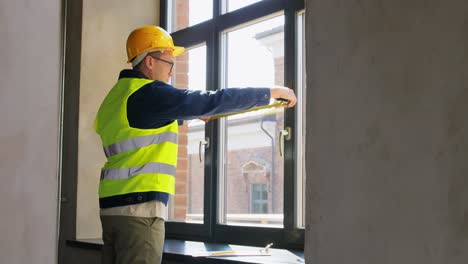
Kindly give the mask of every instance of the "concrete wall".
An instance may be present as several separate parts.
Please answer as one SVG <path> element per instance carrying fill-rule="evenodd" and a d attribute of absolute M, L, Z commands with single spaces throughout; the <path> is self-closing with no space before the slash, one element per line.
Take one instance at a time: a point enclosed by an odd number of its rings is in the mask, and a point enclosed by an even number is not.
<path fill-rule="evenodd" d="M 81 59 L 79 121 L 78 164 L 78 180 L 76 238 L 97 238 L 101 236 L 101 229 L 99 219 L 98 196 L 98 189 L 100 170 L 106 160 L 101 145 L 100 139 L 93 129 L 94 119 L 100 104 L 107 93 L 117 81 L 120 70 L 131 67 L 126 61 L 126 40 L 128 35 L 134 28 L 148 24 L 159 25 L 159 1 L 151 0 L 141 0 L 137 2 L 129 0 L 102 0 L 98 1 L 84 0 L 83 2 Z"/>
<path fill-rule="evenodd" d="M 1 218 L 0 223 L 0 263 L 56 263 L 57 229 L 57 213 L 59 128 L 59 107 L 61 83 L 61 1 L 57 0 L 29 1 L 0 1 L 0 78 L 1 82 L 0 95 L 0 166 L 1 170 L 0 199 Z"/>
<path fill-rule="evenodd" d="M 468 263 L 468 74 L 468 22 L 467 18 L 468 2 L 461 0 L 360 0 L 307 0 L 307 99 L 307 198 L 306 261 L 311 264 L 418 263 Z"/>

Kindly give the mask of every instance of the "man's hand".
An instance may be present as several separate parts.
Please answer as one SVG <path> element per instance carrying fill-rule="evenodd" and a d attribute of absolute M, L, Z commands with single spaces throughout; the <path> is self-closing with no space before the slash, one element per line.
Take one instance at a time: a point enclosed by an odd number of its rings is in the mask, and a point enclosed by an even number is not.
<path fill-rule="evenodd" d="M 287 108 L 288 107 L 292 107 L 296 104 L 297 100 L 293 90 L 287 87 L 281 86 L 275 86 L 271 88 L 270 89 L 270 98 L 279 99 L 284 99 L 288 100 Z"/>

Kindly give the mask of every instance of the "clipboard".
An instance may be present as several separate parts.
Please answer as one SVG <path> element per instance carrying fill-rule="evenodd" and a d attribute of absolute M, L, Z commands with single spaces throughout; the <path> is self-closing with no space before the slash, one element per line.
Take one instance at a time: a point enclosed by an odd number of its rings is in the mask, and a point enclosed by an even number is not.
<path fill-rule="evenodd" d="M 228 257 L 247 256 L 271 256 L 271 254 L 266 252 L 263 252 L 259 250 L 255 251 L 256 250 L 240 250 L 236 251 L 210 251 L 193 253 L 192 256 L 195 257 Z"/>
<path fill-rule="evenodd" d="M 272 243 L 269 244 L 265 246 L 265 247 L 258 250 L 252 250 L 248 249 L 244 250 L 234 250 L 216 251 L 212 251 L 196 252 L 191 255 L 194 257 L 230 257 L 251 256 L 271 256 L 269 248 L 274 244 Z"/>

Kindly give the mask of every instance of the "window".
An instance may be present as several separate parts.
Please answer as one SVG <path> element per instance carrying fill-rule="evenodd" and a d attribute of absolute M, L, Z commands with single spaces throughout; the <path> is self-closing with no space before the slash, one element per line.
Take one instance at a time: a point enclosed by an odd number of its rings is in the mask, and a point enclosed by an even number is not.
<path fill-rule="evenodd" d="M 219 192 L 219 200 L 224 200 L 225 204 L 220 204 L 218 209 L 221 213 L 220 223 L 231 225 L 237 223 L 233 219 L 238 215 L 249 214 L 249 197 L 245 190 L 253 182 L 259 181 L 271 183 L 270 193 L 271 199 L 268 205 L 271 213 L 263 218 L 256 221 L 253 215 L 251 225 L 283 227 L 282 217 L 278 218 L 283 213 L 284 159 L 279 150 L 279 133 L 284 127 L 284 108 L 275 109 L 255 112 L 228 117 L 222 124 L 221 133 L 225 135 L 225 141 L 224 148 L 220 148 L 221 156 L 225 158 L 221 164 L 227 164 L 218 175 L 224 179 L 219 188 L 225 192 Z M 276 84 L 284 85 L 284 16 L 280 13 L 271 18 L 265 19 L 231 30 L 227 30 L 222 33 L 222 46 L 226 47 L 223 64 L 225 69 L 223 76 L 225 81 L 223 87 L 270 87 Z M 247 176 L 240 173 L 240 165 L 249 160 L 255 160 L 269 168 L 267 173 Z"/>
<path fill-rule="evenodd" d="M 306 135 L 305 131 L 306 123 L 305 125 L 306 119 L 305 113 L 306 105 L 305 97 L 306 99 L 306 83 L 305 50 L 305 11 L 298 12 L 297 25 L 297 78 L 296 82 L 297 86 L 297 92 L 298 102 L 296 106 L 296 127 L 297 151 L 303 158 L 305 155 Z M 306 202 L 305 197 L 306 175 L 304 159 L 298 158 L 296 161 L 297 173 L 296 188 L 296 207 L 302 209 L 297 211 L 297 226 L 301 228 L 305 228 L 305 214 Z"/>
<path fill-rule="evenodd" d="M 251 214 L 267 214 L 268 212 L 268 196 L 267 185 L 265 184 L 252 184 L 251 187 Z"/>
<path fill-rule="evenodd" d="M 223 1 L 224 6 L 223 7 L 223 13 L 231 12 L 241 8 L 252 4 L 258 2 L 262 0 L 225 0 L 227 1 Z"/>
<path fill-rule="evenodd" d="M 189 120 L 179 127 L 179 135 L 178 164 L 176 172 L 176 184 L 175 195 L 170 198 L 169 205 L 169 212 L 168 221 L 174 221 L 203 224 L 204 190 L 204 166 L 199 147 L 203 142 L 205 138 L 205 123 L 200 120 Z M 175 58 L 175 63 L 173 71 L 174 75 L 171 81 L 175 87 L 196 90 L 206 90 L 206 45 L 203 43 L 194 47 L 188 47 L 186 51 L 181 55 Z"/>
<path fill-rule="evenodd" d="M 177 31 L 203 22 L 212 18 L 213 8 L 213 0 L 172 0 L 168 1 L 167 10 L 166 12 L 170 14 L 170 18 L 171 18 L 168 22 L 168 31 L 171 32 Z"/>
<path fill-rule="evenodd" d="M 303 147 L 299 145 L 304 144 L 303 119 L 304 102 L 300 101 L 299 106 L 293 109 L 274 108 L 227 117 L 205 123 L 196 120 L 188 122 L 182 127 L 179 145 L 179 165 L 176 181 L 176 193 L 170 202 L 171 214 L 166 226 L 166 237 L 261 246 L 272 242 L 278 247 L 303 247 L 304 231 L 304 194 Z M 213 0 L 203 9 L 201 1 L 178 1 L 162 0 L 161 26 L 170 28 L 175 44 L 187 47 L 187 53 L 177 59 L 172 83 L 179 88 L 201 89 L 212 90 L 235 87 L 270 87 L 276 84 L 293 88 L 299 98 L 305 90 L 303 68 L 303 16 L 304 0 L 277 1 L 273 0 Z M 174 12 L 175 7 L 185 12 Z M 188 14 L 185 22 L 179 22 Z"/>

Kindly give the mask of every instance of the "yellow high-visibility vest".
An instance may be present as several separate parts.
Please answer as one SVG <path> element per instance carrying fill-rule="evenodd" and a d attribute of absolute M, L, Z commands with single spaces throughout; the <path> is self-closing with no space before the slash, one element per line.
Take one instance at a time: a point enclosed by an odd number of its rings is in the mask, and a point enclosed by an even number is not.
<path fill-rule="evenodd" d="M 151 80 L 136 78 L 121 78 L 107 95 L 100 107 L 95 120 L 95 130 L 100 135 L 107 161 L 102 169 L 99 187 L 99 196 L 100 200 L 111 197 L 120 197 L 125 194 L 155 192 L 174 194 L 177 159 L 178 126 L 177 121 L 163 127 L 152 129 L 140 129 L 130 127 L 127 117 L 127 100 L 132 94 L 143 86 L 151 82 Z M 135 201 L 130 201 L 130 204 L 142 202 L 139 195 Z"/>

